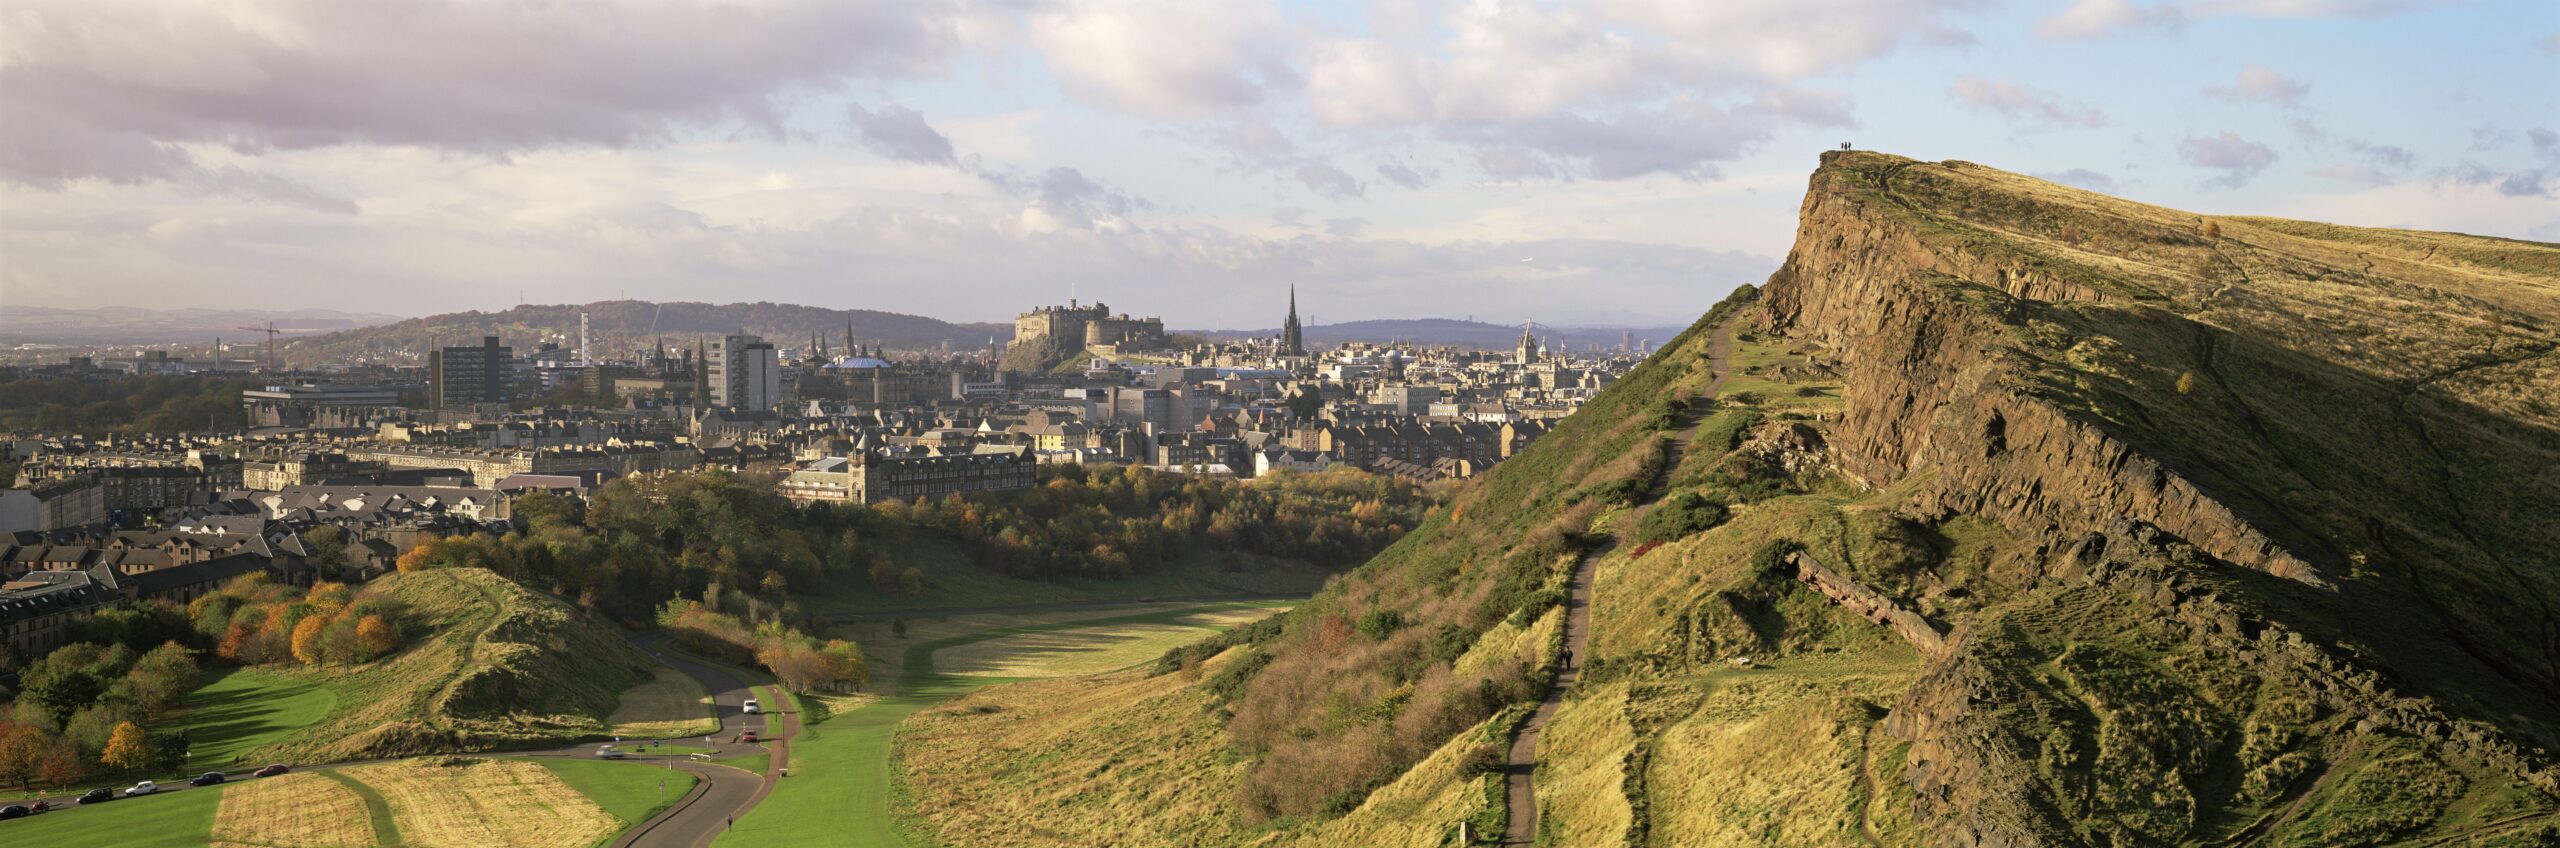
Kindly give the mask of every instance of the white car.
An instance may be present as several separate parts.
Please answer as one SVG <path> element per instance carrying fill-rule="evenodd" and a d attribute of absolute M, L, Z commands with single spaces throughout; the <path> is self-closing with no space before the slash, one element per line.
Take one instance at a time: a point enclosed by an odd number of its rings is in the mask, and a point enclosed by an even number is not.
<path fill-rule="evenodd" d="M 158 788 L 154 781 L 141 781 L 123 792 L 126 797 L 132 797 L 146 795 L 155 793 Z"/>
<path fill-rule="evenodd" d="M 749 698 L 743 701 L 743 712 L 746 714 L 760 714 L 760 706 L 758 701 L 753 698 Z"/>

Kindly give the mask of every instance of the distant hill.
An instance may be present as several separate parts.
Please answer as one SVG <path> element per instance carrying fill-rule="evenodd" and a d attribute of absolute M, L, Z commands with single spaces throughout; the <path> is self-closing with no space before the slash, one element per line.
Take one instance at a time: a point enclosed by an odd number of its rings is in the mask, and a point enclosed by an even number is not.
<path fill-rule="evenodd" d="M 202 344 L 217 339 L 264 341 L 263 336 L 240 329 L 246 326 L 266 326 L 270 322 L 288 338 L 333 332 L 401 321 L 402 316 L 317 309 L 292 310 L 158 309 L 119 307 L 93 309 L 63 309 L 29 306 L 10 306 L 0 310 L 0 340 L 10 343 L 95 344 Z"/>
<path fill-rule="evenodd" d="M 526 305 L 502 311 L 449 313 L 292 341 L 282 351 L 288 362 L 420 361 L 429 346 L 473 343 L 483 335 L 495 334 L 522 352 L 547 339 L 574 347 L 581 311 L 588 314 L 592 342 L 599 357 L 624 357 L 660 335 L 673 344 L 707 336 L 739 332 L 754 333 L 782 346 L 804 345 L 813 334 L 822 334 L 831 349 L 844 343 L 848 322 L 862 342 L 897 349 L 938 348 L 946 343 L 955 349 L 981 349 L 992 336 L 1000 343 L 1011 337 L 1011 324 L 957 324 L 926 317 L 861 309 L 836 309 L 766 302 L 719 304 L 622 300 L 588 304 Z"/>
<path fill-rule="evenodd" d="M 1310 344 L 1336 344 L 1353 341 L 1383 342 L 1402 341 L 1430 345 L 1452 345 L 1492 349 L 1509 349 L 1517 343 L 1522 327 L 1456 319 L 1429 318 L 1421 319 L 1377 319 L 1308 326 L 1304 332 Z M 1613 327 L 1561 327 L 1537 324 L 1532 328 L 1538 336 L 1573 350 L 1593 345 L 1614 349 L 1630 332 L 1636 340 L 1649 340 L 1657 346 L 1677 335 L 1685 327 L 1678 325 L 1635 328 Z M 1260 329 L 1187 331 L 1211 338 L 1224 339 L 1277 336 L 1278 328 Z"/>

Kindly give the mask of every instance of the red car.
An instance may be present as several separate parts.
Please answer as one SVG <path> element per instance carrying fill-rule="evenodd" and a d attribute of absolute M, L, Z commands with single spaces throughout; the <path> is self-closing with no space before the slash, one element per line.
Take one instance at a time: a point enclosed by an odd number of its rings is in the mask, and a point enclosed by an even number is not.
<path fill-rule="evenodd" d="M 290 772 L 291 768 L 284 764 L 272 764 L 253 772 L 253 777 L 268 777 L 286 774 Z"/>
<path fill-rule="evenodd" d="M 743 743 L 754 743 L 760 741 L 760 737 L 756 731 L 742 731 L 733 741 Z"/>

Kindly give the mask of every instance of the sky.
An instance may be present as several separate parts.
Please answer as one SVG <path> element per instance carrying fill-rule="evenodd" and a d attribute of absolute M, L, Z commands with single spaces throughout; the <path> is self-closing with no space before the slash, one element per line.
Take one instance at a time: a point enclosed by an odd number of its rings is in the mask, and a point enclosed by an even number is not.
<path fill-rule="evenodd" d="M 2560 3 L 2378 0 L 1596 0 L 1587 3 L 986 0 L 421 0 L 417 2 L 13 0 L 0 8 L 0 307 L 313 308 L 410 315 L 608 299 L 774 301 L 990 321 L 1073 297 L 1195 328 L 1275 326 L 1291 285 L 1311 321 L 1435 317 L 1577 325 L 1682 325 L 1735 286 L 1762 281 L 1789 250 L 1803 188 L 1821 150 L 1843 143 L 1926 159 L 1962 159 L 2173 207 L 2560 241 Z"/>

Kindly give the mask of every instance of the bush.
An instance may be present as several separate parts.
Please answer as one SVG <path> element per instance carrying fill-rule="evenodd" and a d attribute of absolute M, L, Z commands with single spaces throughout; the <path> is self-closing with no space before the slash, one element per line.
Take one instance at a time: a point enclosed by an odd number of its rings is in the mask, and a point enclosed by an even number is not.
<path fill-rule="evenodd" d="M 1695 492 L 1683 492 L 1656 506 L 1640 523 L 1637 536 L 1638 541 L 1650 543 L 1674 541 L 1715 527 L 1727 519 L 1729 513 L 1723 505 L 1706 499 Z"/>

